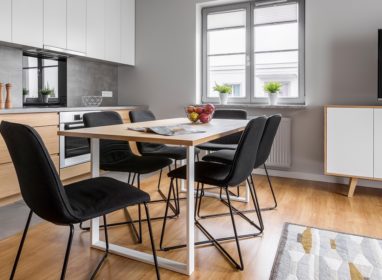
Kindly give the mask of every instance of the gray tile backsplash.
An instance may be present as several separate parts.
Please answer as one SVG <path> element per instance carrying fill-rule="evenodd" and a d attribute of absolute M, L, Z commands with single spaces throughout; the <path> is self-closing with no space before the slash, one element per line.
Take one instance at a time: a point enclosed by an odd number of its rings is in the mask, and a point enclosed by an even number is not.
<path fill-rule="evenodd" d="M 3 87 L 2 91 L 3 93 L 3 98 L 5 98 L 5 83 L 11 83 L 12 85 L 11 92 L 11 96 L 13 107 L 22 107 L 22 51 L 18 49 L 7 47 L 0 46 L 0 82 L 3 83 Z"/>
<path fill-rule="evenodd" d="M 104 98 L 101 106 L 111 106 L 118 105 L 118 66 L 106 63 L 90 61 L 80 58 L 68 58 L 67 65 L 67 102 L 69 107 L 78 107 L 82 106 L 82 96 L 91 95 L 101 95 L 101 91 L 113 91 L 113 98 Z M 0 46 L 0 82 L 5 84 L 9 82 L 13 85 L 12 90 L 12 95 L 13 107 L 22 107 L 22 50 L 10 47 Z M 5 85 L 2 92 L 5 98 Z"/>
<path fill-rule="evenodd" d="M 92 95 L 101 96 L 101 91 L 113 91 L 113 98 L 103 98 L 102 106 L 112 106 L 118 104 L 118 95 L 117 91 L 118 87 L 118 66 L 106 63 L 90 61 L 80 58 L 69 58 L 67 62 L 67 82 L 68 106 L 73 107 L 82 106 L 82 102 L 81 97 L 83 96 Z"/>

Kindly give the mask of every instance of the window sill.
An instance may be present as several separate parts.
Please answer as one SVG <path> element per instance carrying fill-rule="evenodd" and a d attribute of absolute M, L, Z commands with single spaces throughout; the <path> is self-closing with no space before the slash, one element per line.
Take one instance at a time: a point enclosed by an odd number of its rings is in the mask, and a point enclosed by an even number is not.
<path fill-rule="evenodd" d="M 262 104 L 236 104 L 232 104 L 223 105 L 219 104 L 214 104 L 216 108 L 223 108 L 242 109 L 270 109 L 275 110 L 280 109 L 299 110 L 303 110 L 309 107 L 305 104 L 280 104 L 276 105 Z"/>

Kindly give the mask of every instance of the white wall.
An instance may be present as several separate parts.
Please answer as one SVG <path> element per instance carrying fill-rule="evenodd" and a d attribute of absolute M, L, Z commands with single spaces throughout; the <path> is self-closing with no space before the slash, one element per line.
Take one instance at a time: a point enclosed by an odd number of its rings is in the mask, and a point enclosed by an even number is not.
<path fill-rule="evenodd" d="M 382 0 L 376 0 L 306 0 L 306 101 L 308 106 L 306 110 L 281 110 L 282 114 L 293 118 L 293 167 L 290 171 L 319 174 L 323 174 L 323 145 L 324 125 L 323 104 L 342 104 L 373 105 L 377 104 L 377 29 L 382 27 Z M 137 66 L 133 68 L 121 67 L 119 71 L 119 104 L 147 104 L 160 117 L 170 117 L 183 114 L 184 105 L 195 102 L 196 88 L 196 53 L 196 2 L 208 2 L 192 0 L 138 0 L 136 21 L 136 58 Z M 251 115 L 272 113 L 275 111 L 257 110 L 250 111 Z"/>

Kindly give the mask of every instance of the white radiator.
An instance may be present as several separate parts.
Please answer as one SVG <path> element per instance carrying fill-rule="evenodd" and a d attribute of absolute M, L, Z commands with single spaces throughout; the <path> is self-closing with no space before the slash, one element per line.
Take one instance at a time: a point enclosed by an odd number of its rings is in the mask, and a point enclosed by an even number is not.
<path fill-rule="evenodd" d="M 266 163 L 267 167 L 287 168 L 291 168 L 291 118 L 282 118 L 280 125 L 273 144 L 270 155 Z"/>

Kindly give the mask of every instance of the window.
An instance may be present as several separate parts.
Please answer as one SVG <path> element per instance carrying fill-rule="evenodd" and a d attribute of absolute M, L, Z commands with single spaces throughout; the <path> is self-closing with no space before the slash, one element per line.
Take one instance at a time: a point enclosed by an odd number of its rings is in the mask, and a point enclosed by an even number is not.
<path fill-rule="evenodd" d="M 265 83 L 272 81 L 280 82 L 283 86 L 280 95 L 280 103 L 304 103 L 304 0 L 291 0 L 279 1 L 259 0 L 245 3 L 213 7 L 203 9 L 203 87 L 202 102 L 218 102 L 218 93 L 213 90 L 215 84 L 227 84 L 232 86 L 233 91 L 230 97 L 230 103 L 267 103 L 267 96 L 263 88 Z"/>
<path fill-rule="evenodd" d="M 54 104 L 65 105 L 66 95 L 66 60 L 61 58 L 60 59 L 44 57 L 36 55 L 23 54 L 23 91 L 28 94 L 24 100 L 24 105 L 30 104 L 34 105 L 42 103 L 40 91 L 44 88 L 49 88 L 52 92 L 49 97 L 49 104 Z"/>

